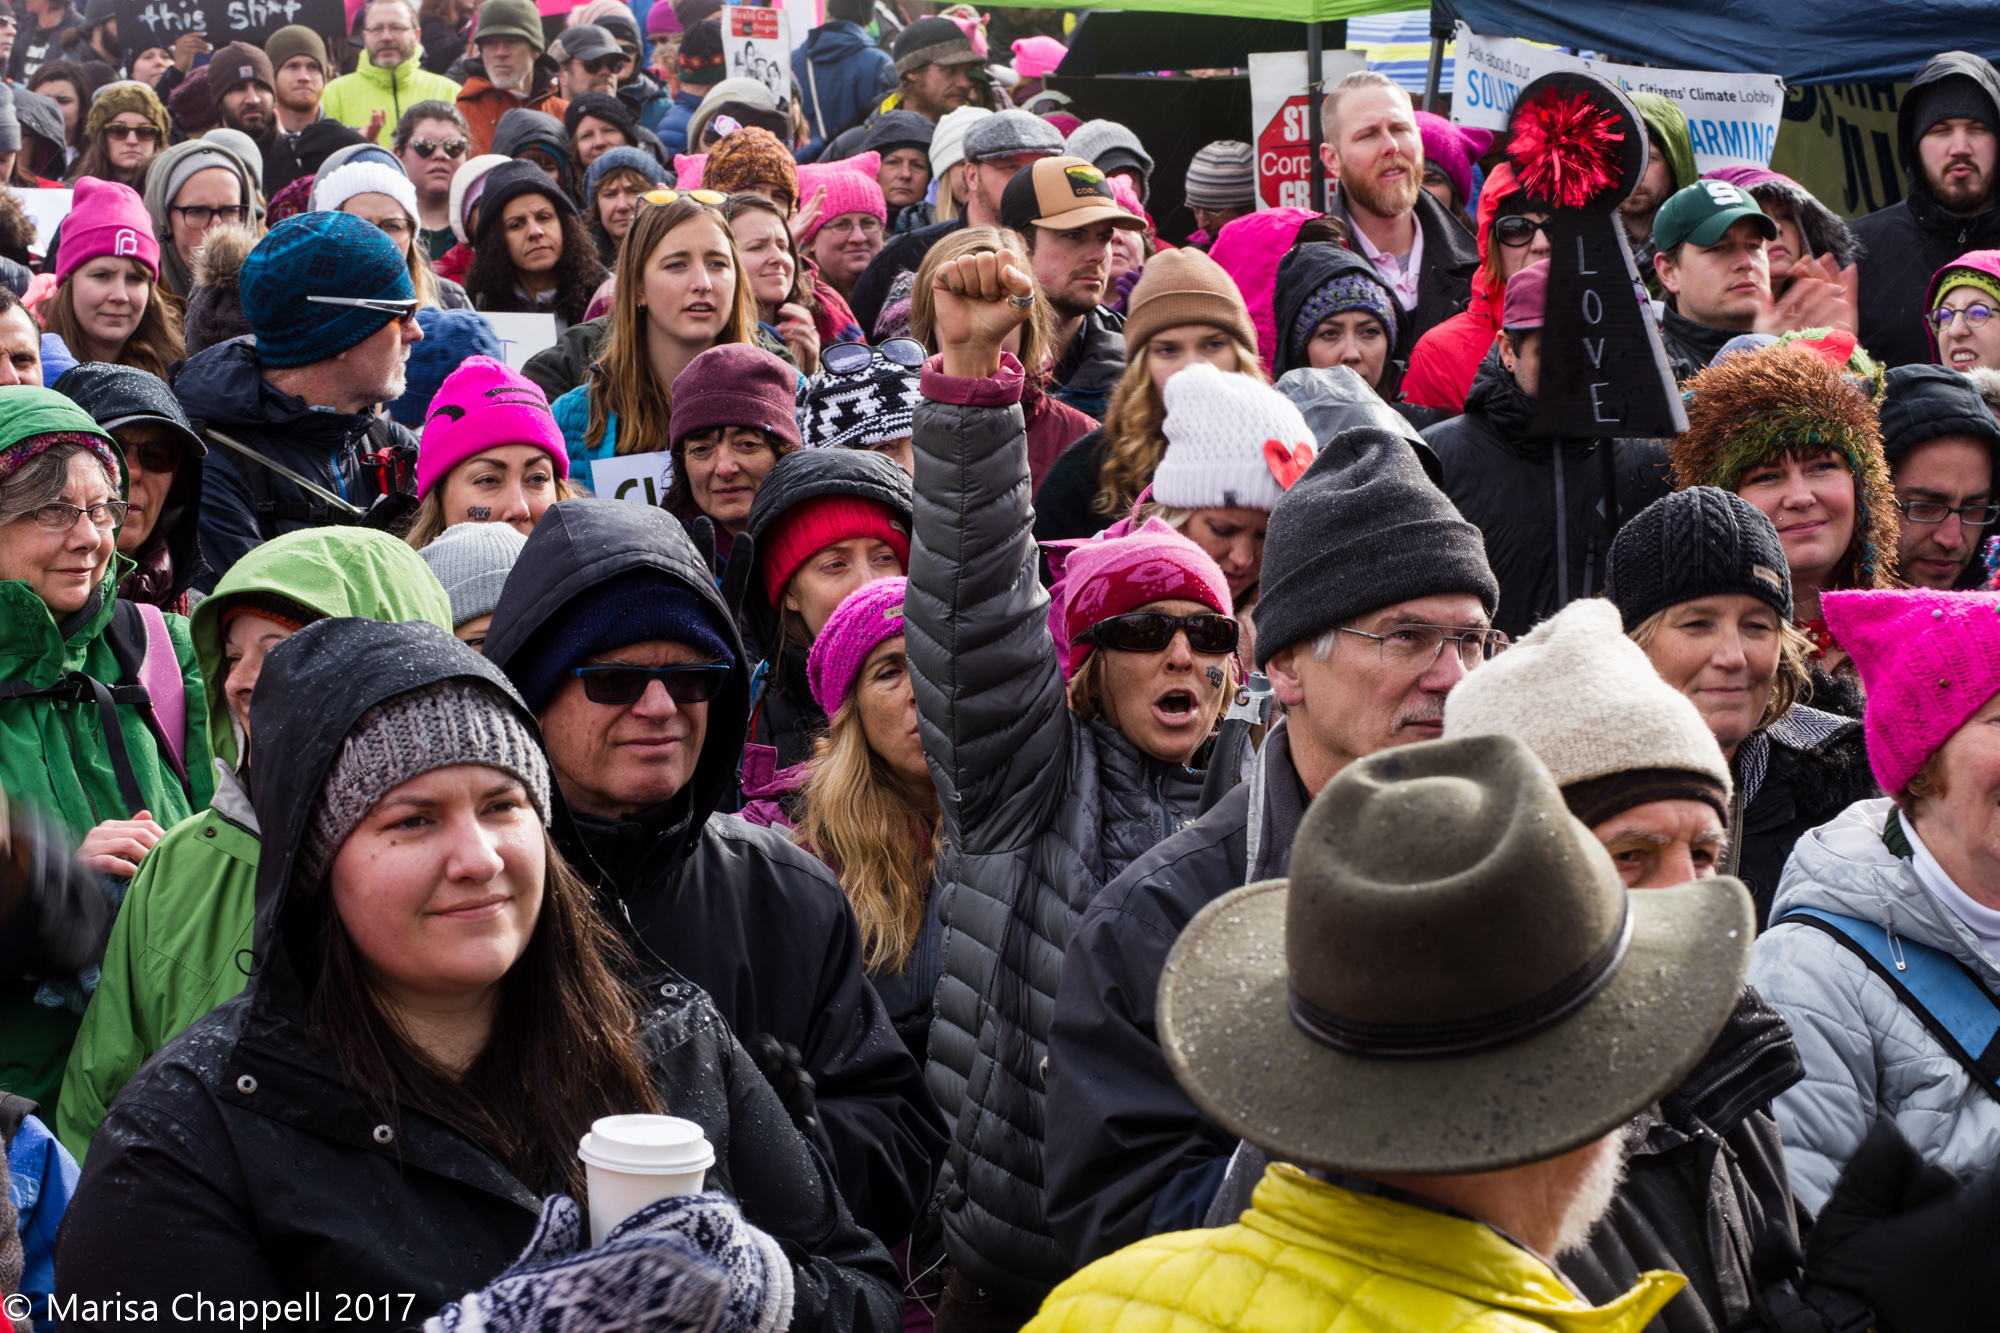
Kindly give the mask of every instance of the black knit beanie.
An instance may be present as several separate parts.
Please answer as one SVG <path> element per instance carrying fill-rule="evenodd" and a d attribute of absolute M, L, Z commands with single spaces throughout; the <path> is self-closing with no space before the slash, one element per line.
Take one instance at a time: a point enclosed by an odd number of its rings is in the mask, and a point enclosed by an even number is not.
<path fill-rule="evenodd" d="M 2000 109 L 1985 88 L 1969 74 L 1952 74 L 1911 89 L 1907 99 L 1914 104 L 1909 119 L 1913 138 L 1921 139 L 1930 127 L 1940 121 L 1958 118 L 1975 119 L 2000 133 Z"/>
<path fill-rule="evenodd" d="M 1313 638 L 1375 610 L 1420 597 L 1457 593 L 1477 595 L 1489 617 L 1497 608 L 1499 592 L 1480 533 L 1427 477 L 1411 445 L 1396 434 L 1372 426 L 1343 431 L 1326 442 L 1307 471 L 1287 490 L 1269 517 L 1255 620 L 1257 667 L 1284 648 Z"/>
<path fill-rule="evenodd" d="M 1679 604 L 1708 596 L 1739 594 L 1761 599 L 1789 621 L 1793 613 L 1792 589 L 1784 550 L 1771 520 L 1757 508 L 1729 491 L 1698 485 L 1656 500 L 1627 522 L 1613 541 L 1607 566 L 1605 595 L 1618 606 L 1628 634 L 1653 615 Z"/>
<path fill-rule="evenodd" d="M 1990 452 L 2000 455 L 2000 427 L 1972 382 L 1959 372 L 1940 365 L 1911 364 L 1887 371 L 1884 400 L 1878 409 L 1884 456 L 1893 473 L 1910 449 L 1944 436 L 1957 435 L 1976 437 Z"/>

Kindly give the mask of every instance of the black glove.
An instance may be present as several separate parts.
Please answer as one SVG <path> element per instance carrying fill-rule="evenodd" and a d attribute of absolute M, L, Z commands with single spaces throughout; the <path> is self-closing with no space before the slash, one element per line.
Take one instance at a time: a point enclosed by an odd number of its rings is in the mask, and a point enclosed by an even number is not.
<path fill-rule="evenodd" d="M 1813 1228 L 1807 1247 L 1807 1278 L 1813 1282 L 1852 1292 L 1874 1309 L 1879 1333 L 1954 1333 L 1993 1329 L 2000 1296 L 2000 1168 L 1989 1168 L 1968 1186 L 1944 1169 L 1927 1164 L 1891 1122 L 1877 1122 L 1848 1165 Z"/>
<path fill-rule="evenodd" d="M 74 860 L 72 842 L 58 827 L 17 806 L 0 837 L 0 927 L 0 978 L 49 980 L 69 977 L 101 962 L 116 913 L 97 875 Z"/>
<path fill-rule="evenodd" d="M 395 491 L 378 496 L 358 522 L 361 527 L 399 534 L 420 507 L 420 500 L 414 493 Z"/>
<path fill-rule="evenodd" d="M 704 564 L 719 578 L 721 571 L 717 563 L 715 532 L 713 522 L 706 516 L 700 516 L 684 524 Z"/>
<path fill-rule="evenodd" d="M 765 1033 L 754 1036 L 746 1047 L 759 1069 L 770 1083 L 801 1133 L 810 1138 L 817 1129 L 815 1081 L 804 1067 L 802 1054 L 795 1045 L 780 1042 L 773 1034 Z"/>

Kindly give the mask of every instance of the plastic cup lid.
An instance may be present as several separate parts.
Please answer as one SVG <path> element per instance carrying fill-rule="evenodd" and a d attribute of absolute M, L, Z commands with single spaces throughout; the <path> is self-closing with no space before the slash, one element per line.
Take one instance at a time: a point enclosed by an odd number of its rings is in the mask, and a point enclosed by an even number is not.
<path fill-rule="evenodd" d="M 628 1114 L 601 1118 L 593 1122 L 592 1130 L 580 1140 L 579 1157 L 588 1164 L 609 1170 L 638 1174 L 676 1174 L 708 1169 L 715 1161 L 714 1151 L 698 1124 L 678 1117 L 647 1114 Z"/>

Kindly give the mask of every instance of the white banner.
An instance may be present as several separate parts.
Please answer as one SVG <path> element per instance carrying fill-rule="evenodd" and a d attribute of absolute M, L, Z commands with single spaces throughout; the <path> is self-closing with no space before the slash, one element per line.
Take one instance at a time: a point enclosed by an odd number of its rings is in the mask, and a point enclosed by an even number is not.
<path fill-rule="evenodd" d="M 66 188 L 44 189 L 16 189 L 12 192 L 22 203 L 23 209 L 34 228 L 36 237 L 34 251 L 45 256 L 61 223 L 71 210 L 74 191 Z"/>
<path fill-rule="evenodd" d="M 784 10 L 727 5 L 720 10 L 728 78 L 747 77 L 764 83 L 770 90 L 780 111 L 788 109 L 790 101 L 791 53 L 792 49 L 790 17 Z"/>
<path fill-rule="evenodd" d="M 546 313 L 512 312 L 479 312 L 493 329 L 502 346 L 504 363 L 518 372 L 532 356 L 555 345 L 557 338 L 554 315 Z"/>
<path fill-rule="evenodd" d="M 591 462 L 592 487 L 595 497 L 622 500 L 652 506 L 663 505 L 673 473 L 671 452 L 662 451 L 597 459 Z"/>
<path fill-rule="evenodd" d="M 1307 96 L 1307 54 L 1302 51 L 1249 54 L 1252 104 L 1251 142 L 1255 148 L 1258 207 L 1309 206 L 1310 119 L 1322 99 Z M 1330 87 L 1350 73 L 1367 68 L 1365 52 L 1329 49 L 1321 54 L 1323 86 Z M 1326 184 L 1329 194 L 1334 183 L 1329 175 Z"/>
<path fill-rule="evenodd" d="M 1506 131 L 1515 99 L 1523 87 L 1544 74 L 1565 69 L 1589 70 L 1617 84 L 1624 91 L 1658 94 L 1675 103 L 1687 118 L 1698 172 L 1730 166 L 1767 166 L 1775 143 L 1785 98 L 1783 81 L 1774 75 L 1721 73 L 1648 68 L 1580 57 L 1514 39 L 1473 34 L 1463 21 L 1457 24 L 1452 119 L 1457 124 Z"/>

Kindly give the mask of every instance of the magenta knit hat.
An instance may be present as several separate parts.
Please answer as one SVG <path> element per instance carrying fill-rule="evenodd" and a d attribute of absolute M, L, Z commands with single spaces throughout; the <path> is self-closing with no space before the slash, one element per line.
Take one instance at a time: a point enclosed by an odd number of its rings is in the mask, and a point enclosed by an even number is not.
<path fill-rule="evenodd" d="M 1277 267 L 1280 259 L 1290 250 L 1304 222 L 1319 215 L 1308 209 L 1286 206 L 1251 213 L 1225 224 L 1210 248 L 1209 257 L 1229 274 L 1243 295 L 1257 334 L 1260 358 L 1267 373 L 1271 372 L 1278 343 L 1273 306 Z"/>
<path fill-rule="evenodd" d="M 55 277 L 58 285 L 82 264 L 102 256 L 125 257 L 139 260 L 158 281 L 160 248 L 141 196 L 127 185 L 86 176 L 78 180 L 71 210 L 60 225 L 60 252 Z"/>
<path fill-rule="evenodd" d="M 1884 794 L 1900 794 L 1932 754 L 2000 689 L 2000 595 L 1912 588 L 1892 590 L 1824 592 L 1821 609 L 1839 646 L 1853 658 L 1866 691 L 1865 732 L 1870 765 Z"/>
<path fill-rule="evenodd" d="M 426 413 L 417 462 L 418 495 L 423 498 L 459 464 L 486 448 L 509 445 L 535 445 L 549 454 L 558 477 L 569 476 L 568 450 L 542 389 L 500 361 L 484 355 L 470 356 L 443 380 Z"/>
<path fill-rule="evenodd" d="M 1782 174 L 1765 168 L 1750 166 L 1729 166 L 1703 173 L 1701 178 L 1719 180 L 1747 191 L 1764 184 L 1777 183 L 1796 186 L 1797 182 Z"/>
<path fill-rule="evenodd" d="M 901 576 L 870 581 L 846 596 L 823 627 L 808 653 L 808 677 L 813 698 L 830 718 L 846 699 L 867 657 L 884 641 L 904 634 L 904 606 L 907 578 Z"/>
<path fill-rule="evenodd" d="M 1011 45 L 1015 57 L 1014 68 L 1020 79 L 1040 78 L 1054 72 L 1068 53 L 1068 47 L 1055 37 L 1040 35 L 1015 40 Z"/>
<path fill-rule="evenodd" d="M 814 225 L 799 237 L 800 246 L 809 246 L 821 226 L 835 217 L 852 212 L 868 213 L 886 225 L 887 219 L 886 201 L 877 180 L 881 154 L 873 151 L 829 164 L 811 164 L 798 168 L 801 208 L 810 201 L 817 190 L 823 187 L 827 190 L 824 205 Z"/>
<path fill-rule="evenodd" d="M 796 406 L 799 378 L 797 370 L 776 356 L 751 343 L 714 346 L 695 356 L 673 381 L 669 447 L 677 447 L 688 434 L 718 426 L 756 428 L 796 446 L 800 443 Z"/>
<path fill-rule="evenodd" d="M 1040 545 L 1056 580 L 1050 589 L 1049 625 L 1063 674 L 1067 680 L 1075 664 L 1071 649 L 1077 637 L 1096 624 L 1155 601 L 1191 598 L 1226 616 L 1235 614 L 1227 580 L 1213 559 L 1196 544 L 1156 517 L 1126 535 L 1045 542 Z"/>
<path fill-rule="evenodd" d="M 1459 208 L 1464 209 L 1471 207 L 1474 159 L 1477 155 L 1459 127 L 1435 113 L 1419 111 L 1414 114 L 1421 136 L 1424 163 L 1437 165 L 1445 174 L 1453 186 Z"/>

